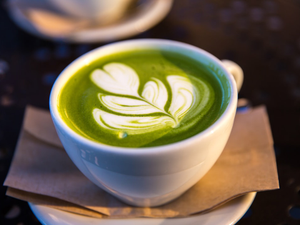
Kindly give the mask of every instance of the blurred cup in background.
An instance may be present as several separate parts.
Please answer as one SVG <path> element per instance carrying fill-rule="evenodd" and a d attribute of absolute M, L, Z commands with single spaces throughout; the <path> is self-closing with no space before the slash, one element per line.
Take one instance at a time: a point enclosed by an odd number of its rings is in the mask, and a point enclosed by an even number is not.
<path fill-rule="evenodd" d="M 109 23 L 119 19 L 123 16 L 130 5 L 134 0 L 45 0 L 50 2 L 56 8 L 67 15 L 78 18 L 83 19 L 87 19 L 95 21 L 98 21 L 102 23 Z"/>

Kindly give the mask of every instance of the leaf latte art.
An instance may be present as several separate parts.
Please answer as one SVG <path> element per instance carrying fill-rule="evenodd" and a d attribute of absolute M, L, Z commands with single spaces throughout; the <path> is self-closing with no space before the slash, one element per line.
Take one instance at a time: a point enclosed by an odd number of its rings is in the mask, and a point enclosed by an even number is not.
<path fill-rule="evenodd" d="M 130 67 L 122 63 L 117 63 L 113 62 L 103 66 L 103 69 L 96 69 L 91 73 L 90 78 L 93 83 L 100 88 L 98 95 L 100 105 L 91 110 L 95 121 L 103 128 L 109 132 L 114 133 L 120 138 L 124 138 L 130 135 L 136 135 L 162 131 L 166 132 L 172 129 L 185 130 L 197 123 L 204 108 L 207 110 L 207 106 L 211 93 L 211 89 L 202 81 L 192 76 L 184 75 L 167 75 L 164 81 L 154 77 L 149 77 L 149 79 L 141 88 L 139 75 Z"/>

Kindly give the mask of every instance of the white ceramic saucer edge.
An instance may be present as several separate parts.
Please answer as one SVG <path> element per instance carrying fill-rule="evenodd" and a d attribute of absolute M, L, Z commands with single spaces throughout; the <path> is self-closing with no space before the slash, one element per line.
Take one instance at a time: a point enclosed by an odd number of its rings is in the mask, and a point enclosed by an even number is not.
<path fill-rule="evenodd" d="M 108 42 L 126 38 L 140 33 L 149 29 L 158 23 L 167 15 L 171 8 L 174 0 L 155 0 L 151 8 L 141 15 L 134 19 L 131 19 L 126 22 L 117 24 L 113 24 L 104 28 L 93 28 L 81 31 L 77 31 L 71 35 L 62 37 L 51 36 L 47 35 L 36 29 L 34 25 L 25 15 L 22 10 L 16 7 L 7 7 L 11 18 L 19 27 L 28 32 L 34 35 L 45 39 L 52 40 L 56 40 L 68 42 L 73 43 L 87 43 Z"/>
<path fill-rule="evenodd" d="M 83 225 L 81 224 L 90 225 L 120 225 L 118 224 L 127 225 L 192 225 L 196 224 L 209 225 L 215 225 L 219 224 L 226 225 L 232 225 L 238 222 L 248 209 L 251 205 L 256 195 L 256 192 L 251 192 L 235 199 L 216 209 L 207 213 L 183 218 L 165 219 L 138 218 L 128 219 L 100 219 L 87 217 L 70 213 L 45 206 L 37 205 L 30 203 L 28 204 L 35 215 L 43 225 Z"/>

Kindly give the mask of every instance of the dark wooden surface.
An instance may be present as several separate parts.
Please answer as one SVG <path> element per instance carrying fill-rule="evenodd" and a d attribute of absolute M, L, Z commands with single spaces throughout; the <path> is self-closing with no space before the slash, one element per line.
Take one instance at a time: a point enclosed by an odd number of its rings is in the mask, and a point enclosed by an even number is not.
<path fill-rule="evenodd" d="M 300 224 L 300 0 L 260 0 L 256 1 L 236 0 L 230 1 L 218 0 L 175 0 L 173 8 L 169 14 L 163 21 L 153 28 L 131 38 L 161 38 L 182 41 L 203 48 L 221 59 L 229 59 L 235 61 L 243 68 L 245 75 L 244 84 L 240 93 L 240 97 L 248 99 L 254 106 L 266 104 L 273 133 L 281 190 L 258 193 L 256 198 L 251 207 L 245 215 L 237 224 L 242 225 L 268 224 L 283 225 L 293 225 Z M 28 34 L 15 25 L 8 15 L 3 0 L 0 6 L 0 176 L 2 184 L 8 171 L 22 122 L 25 106 L 29 104 L 48 109 L 48 99 L 51 87 L 54 81 L 63 68 L 80 55 L 103 44 L 71 44 L 46 41 Z M 39 224 L 26 203 L 9 197 L 5 196 L 6 187 L 0 187 L 1 192 L 0 209 L 0 224 L 11 225 Z"/>

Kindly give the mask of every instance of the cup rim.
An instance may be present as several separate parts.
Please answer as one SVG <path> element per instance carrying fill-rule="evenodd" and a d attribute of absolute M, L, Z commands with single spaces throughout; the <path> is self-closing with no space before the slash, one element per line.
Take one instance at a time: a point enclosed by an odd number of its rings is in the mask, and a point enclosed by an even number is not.
<path fill-rule="evenodd" d="M 128 40 L 112 43 L 102 46 L 90 51 L 79 57 L 69 64 L 58 76 L 52 87 L 49 100 L 49 106 L 52 119 L 61 128 L 73 139 L 77 140 L 79 142 L 96 150 L 105 151 L 108 153 L 113 153 L 131 155 L 149 155 L 171 151 L 172 152 L 182 149 L 200 139 L 204 138 L 213 133 L 215 133 L 216 129 L 228 120 L 231 116 L 232 110 L 236 111 L 237 93 L 236 84 L 233 77 L 225 68 L 220 60 L 208 52 L 200 48 L 185 43 L 172 40 L 162 39 L 150 39 L 136 39 Z M 230 84 L 231 89 L 230 92 L 229 102 L 225 110 L 219 118 L 214 123 L 204 130 L 190 137 L 180 141 L 164 145 L 149 147 L 121 147 L 108 145 L 88 139 L 75 132 L 63 121 L 57 108 L 58 95 L 59 95 L 61 89 L 69 79 L 84 63 L 96 58 L 95 56 L 101 51 L 114 47 L 117 49 L 129 45 L 145 45 L 147 44 L 159 46 L 166 45 L 182 48 L 200 53 L 210 60 L 214 61 L 225 75 Z"/>

